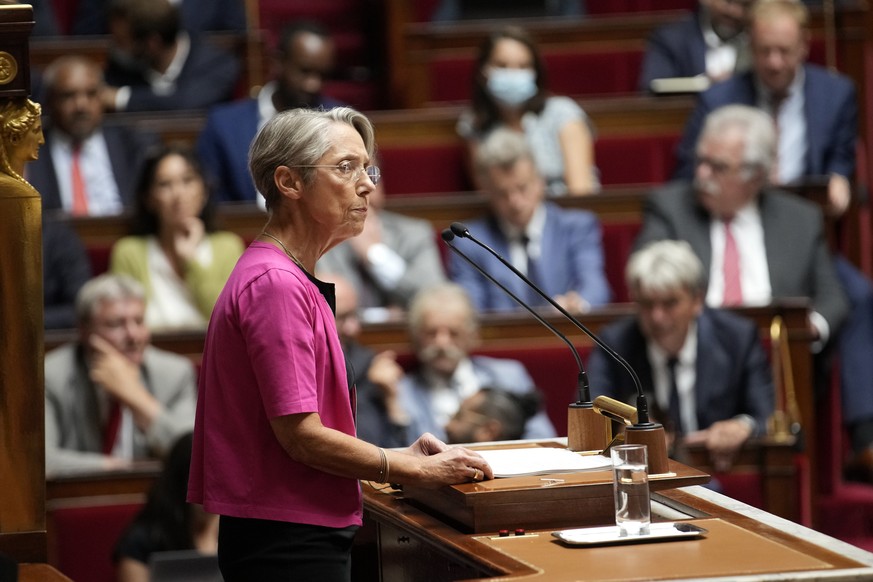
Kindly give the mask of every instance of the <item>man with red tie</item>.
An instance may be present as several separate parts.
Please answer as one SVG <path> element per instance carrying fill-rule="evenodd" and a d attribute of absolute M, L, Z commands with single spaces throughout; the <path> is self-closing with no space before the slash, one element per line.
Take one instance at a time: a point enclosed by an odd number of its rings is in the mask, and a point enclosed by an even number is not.
<path fill-rule="evenodd" d="M 46 474 L 76 471 L 90 471 L 122 467 L 134 460 L 161 457 L 179 436 L 193 429 L 196 397 L 196 375 L 192 364 L 187 358 L 158 349 L 150 345 L 150 332 L 144 321 L 145 305 L 144 291 L 137 282 L 125 276 L 102 275 L 86 283 L 77 295 L 76 306 L 79 340 L 53 350 L 45 357 L 45 408 Z"/>
<path fill-rule="evenodd" d="M 694 182 L 674 182 L 651 194 L 645 205 L 643 227 L 636 242 L 637 249 L 653 240 L 675 239 L 688 241 L 703 263 L 709 281 L 705 301 L 711 307 L 739 305 L 764 305 L 779 297 L 809 297 L 813 301 L 809 324 L 822 345 L 835 336 L 848 313 L 848 305 L 826 246 L 822 213 L 819 207 L 792 194 L 769 187 L 769 176 L 775 161 L 776 141 L 772 119 L 764 112 L 746 105 L 728 105 L 708 115 L 696 149 Z"/>
<path fill-rule="evenodd" d="M 704 301 L 711 307 L 736 304 L 761 305 L 782 297 L 807 297 L 811 299 L 810 328 L 816 339 L 812 350 L 821 351 L 825 344 L 834 344 L 843 362 L 841 391 L 843 423 L 850 433 L 855 457 L 847 467 L 853 479 L 873 482 L 873 393 L 868 374 L 847 374 L 845 361 L 863 362 L 849 367 L 863 369 L 873 347 L 865 334 L 848 332 L 870 331 L 870 312 L 849 302 L 826 244 L 822 212 L 816 204 L 767 186 L 776 156 L 775 129 L 770 115 L 747 105 L 729 105 L 709 113 L 697 144 L 694 182 L 674 182 L 652 193 L 645 203 L 643 227 L 637 240 L 637 247 L 658 239 L 686 240 L 702 261 L 710 281 Z"/>
<path fill-rule="evenodd" d="M 155 133 L 122 125 L 106 123 L 99 95 L 104 84 L 102 72 L 96 63 L 83 56 L 66 55 L 52 62 L 43 75 L 46 111 L 49 118 L 44 129 L 46 142 L 38 159 L 27 167 L 27 178 L 42 196 L 44 210 L 59 210 L 75 216 L 117 215 L 133 204 L 135 183 L 148 151 L 160 142 Z"/>

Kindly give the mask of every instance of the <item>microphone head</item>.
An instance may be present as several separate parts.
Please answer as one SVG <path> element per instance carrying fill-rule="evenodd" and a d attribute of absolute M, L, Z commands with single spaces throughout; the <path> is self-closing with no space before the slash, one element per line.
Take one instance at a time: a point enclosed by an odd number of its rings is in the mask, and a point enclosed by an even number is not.
<path fill-rule="evenodd" d="M 441 238 L 446 242 L 450 242 L 455 238 L 455 234 L 453 233 L 451 229 L 447 228 L 442 230 L 441 234 Z"/>
<path fill-rule="evenodd" d="M 463 223 L 457 222 L 453 222 L 450 227 L 452 232 L 457 236 L 463 238 L 468 238 L 470 235 L 468 228 Z"/>

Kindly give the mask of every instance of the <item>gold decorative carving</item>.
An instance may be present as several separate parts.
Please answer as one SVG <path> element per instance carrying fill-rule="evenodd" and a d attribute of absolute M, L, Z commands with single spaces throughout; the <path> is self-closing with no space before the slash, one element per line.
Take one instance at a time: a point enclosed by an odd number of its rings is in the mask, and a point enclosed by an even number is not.
<path fill-rule="evenodd" d="M 10 83 L 15 79 L 18 73 L 18 64 L 16 59 L 9 53 L 4 51 L 0 51 L 0 86 Z"/>

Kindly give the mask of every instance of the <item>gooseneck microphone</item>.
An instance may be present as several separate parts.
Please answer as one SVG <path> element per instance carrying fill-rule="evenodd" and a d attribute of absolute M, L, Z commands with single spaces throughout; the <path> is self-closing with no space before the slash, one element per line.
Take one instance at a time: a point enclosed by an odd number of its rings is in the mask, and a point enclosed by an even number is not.
<path fill-rule="evenodd" d="M 550 324 L 529 305 L 518 297 L 486 271 L 472 259 L 451 243 L 459 232 L 468 237 L 470 232 L 460 223 L 453 223 L 450 229 L 445 229 L 442 233 L 442 238 L 451 249 L 481 274 L 507 294 L 570 347 L 579 368 L 577 379 L 577 395 L 578 401 L 570 405 L 568 413 L 568 449 L 575 451 L 600 451 L 606 449 L 611 438 L 611 426 L 608 420 L 596 412 L 590 398 L 590 392 L 587 375 L 584 369 L 581 357 L 572 342 Z M 529 285 L 534 285 L 528 280 Z"/>
<path fill-rule="evenodd" d="M 493 283 L 525 309 L 540 323 L 546 327 L 569 347 L 576 361 L 579 371 L 577 381 L 577 392 L 581 401 L 583 394 L 590 400 L 590 393 L 587 376 L 583 366 L 582 359 L 577 349 L 568 338 L 540 315 L 529 305 L 517 296 L 510 290 L 482 268 L 466 254 L 452 244 L 455 235 L 452 230 L 447 228 L 443 230 L 441 234 L 442 238 L 449 248 L 485 277 Z"/>
<path fill-rule="evenodd" d="M 484 249 L 496 258 L 562 314 L 623 367 L 630 375 L 635 385 L 637 392 L 638 423 L 649 423 L 648 408 L 647 400 L 643 391 L 641 383 L 636 373 L 627 361 L 606 344 L 595 334 L 554 300 L 523 273 L 488 245 L 480 241 L 470 233 L 469 229 L 462 223 L 453 222 L 450 227 L 452 233 L 461 238 L 466 238 L 472 241 Z M 580 394 L 579 403 L 590 402 L 590 391 L 584 395 Z"/>
<path fill-rule="evenodd" d="M 488 245 L 475 238 L 463 223 L 455 222 L 450 225 L 451 233 L 460 238 L 467 238 L 491 254 L 536 292 L 593 341 L 628 372 L 634 382 L 637 392 L 637 422 L 632 426 L 626 428 L 626 442 L 630 443 L 634 442 L 648 445 L 649 471 L 654 474 L 669 472 L 666 448 L 666 441 L 663 426 L 650 420 L 648 412 L 648 403 L 639 378 L 629 363 L 576 318 L 568 312 L 523 273 Z M 582 416 L 593 410 L 586 375 L 585 386 L 585 393 L 580 392 L 579 401 L 570 407 L 569 424 L 583 423 L 589 424 L 591 419 L 580 420 Z M 568 427 L 568 446 L 573 450 L 588 450 L 590 440 L 583 435 L 588 427 L 579 427 L 574 440 L 573 427 Z M 484 270 L 467 257 L 467 259 L 479 272 L 485 274 Z M 496 282 L 490 275 L 486 275 L 491 281 Z M 579 413 L 574 415 L 574 407 Z"/>

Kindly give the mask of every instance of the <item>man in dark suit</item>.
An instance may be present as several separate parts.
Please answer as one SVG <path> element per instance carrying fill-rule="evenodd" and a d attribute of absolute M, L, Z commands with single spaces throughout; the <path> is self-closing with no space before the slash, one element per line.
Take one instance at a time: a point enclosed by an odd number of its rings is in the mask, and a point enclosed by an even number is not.
<path fill-rule="evenodd" d="M 158 135 L 124 126 L 104 124 L 104 116 L 99 96 L 103 84 L 102 73 L 95 62 L 81 56 L 64 56 L 56 60 L 46 69 L 44 77 L 46 112 L 49 117 L 44 128 L 45 144 L 38 159 L 27 167 L 27 178 L 42 196 L 44 210 L 61 210 L 66 213 L 90 215 L 109 215 L 121 213 L 124 208 L 133 204 L 135 181 L 149 149 L 159 142 Z M 75 183 L 77 157 L 80 186 L 78 204 Z"/>
<path fill-rule="evenodd" d="M 697 163 L 694 182 L 674 182 L 652 193 L 645 203 L 643 226 L 636 243 L 637 248 L 653 240 L 672 239 L 687 240 L 700 258 L 709 277 L 706 303 L 711 306 L 738 304 L 765 304 L 778 297 L 810 297 L 812 301 L 811 325 L 817 337 L 823 341 L 834 336 L 846 317 L 848 306 L 826 246 L 822 213 L 816 205 L 791 194 L 768 187 L 768 177 L 775 160 L 775 132 L 769 116 L 756 108 L 740 105 L 730 105 L 713 112 L 707 119 L 696 150 Z M 727 260 L 733 253 L 739 265 L 739 298 L 730 298 L 732 267 Z M 729 249 L 731 239 L 735 248 Z"/>
<path fill-rule="evenodd" d="M 101 98 L 106 109 L 122 111 L 154 111 L 202 109 L 231 98 L 240 72 L 240 64 L 236 56 L 220 50 L 182 31 L 178 9 L 167 0 L 112 0 L 109 11 L 109 23 L 111 40 L 109 58 L 105 72 L 108 87 L 104 90 Z"/>
<path fill-rule="evenodd" d="M 718 467 L 728 467 L 734 455 L 747 438 L 765 432 L 767 420 L 774 410 L 774 390 L 769 367 L 754 323 L 729 312 L 704 307 L 706 279 L 701 263 L 686 241 L 655 241 L 631 256 L 627 268 L 628 289 L 637 307 L 637 316 L 611 324 L 601 334 L 603 341 L 625 357 L 636 372 L 652 406 L 653 413 L 673 435 L 675 445 L 704 443 Z M 627 371 L 597 347 L 589 360 L 588 373 L 593 392 L 633 404 L 638 392 Z"/>
<path fill-rule="evenodd" d="M 730 105 L 715 111 L 707 118 L 697 146 L 697 164 L 694 183 L 677 182 L 655 192 L 648 198 L 644 211 L 644 223 L 637 242 L 638 246 L 650 241 L 668 238 L 688 241 L 703 263 L 710 277 L 706 300 L 709 306 L 728 304 L 765 304 L 778 297 L 807 297 L 811 298 L 810 328 L 817 340 L 813 347 L 817 352 L 832 338 L 837 339 L 841 359 L 863 369 L 870 364 L 873 342 L 865 340 L 873 323 L 848 302 L 825 242 L 822 214 L 818 206 L 793 195 L 767 187 L 767 179 L 775 162 L 776 142 L 774 127 L 768 115 L 758 109 L 742 105 Z M 871 374 L 856 373 L 843 378 L 841 394 L 844 424 L 851 433 L 853 446 L 860 459 L 868 459 L 867 480 L 873 473 L 873 390 L 870 383 Z M 848 341 L 845 332 L 854 329 Z"/>
<path fill-rule="evenodd" d="M 722 81 L 737 71 L 744 71 L 748 66 L 748 40 L 746 32 L 746 19 L 751 0 L 724 1 L 720 0 L 700 0 L 697 10 L 676 22 L 664 25 L 655 30 L 648 39 L 641 70 L 639 85 L 640 91 L 647 92 L 652 90 L 651 84 L 654 79 L 704 76 L 713 81 Z"/>
<path fill-rule="evenodd" d="M 690 178 L 694 172 L 694 151 L 703 122 L 710 112 L 724 105 L 735 103 L 758 107 L 772 116 L 778 127 L 778 163 L 774 168 L 773 183 L 784 184 L 797 181 L 806 176 L 829 176 L 828 194 L 833 213 L 842 213 L 850 201 L 849 179 L 854 173 L 856 156 L 857 120 L 857 105 L 854 85 L 847 77 L 805 62 L 808 52 L 807 10 L 802 3 L 789 0 L 774 0 L 757 4 L 751 9 L 749 30 L 752 53 L 752 70 L 713 86 L 701 94 L 688 122 L 678 152 L 679 162 L 675 176 L 679 178 Z"/>
<path fill-rule="evenodd" d="M 335 67 L 335 46 L 327 31 L 322 27 L 309 21 L 299 21 L 284 28 L 273 66 L 277 72 L 275 80 L 265 85 L 256 97 L 216 106 L 210 110 L 205 126 L 198 140 L 197 149 L 205 170 L 213 182 L 215 200 L 227 202 L 253 202 L 260 200 L 250 177 L 247 162 L 248 149 L 259 127 L 278 112 L 299 107 L 329 109 L 343 104 L 322 93 L 323 82 Z"/>
<path fill-rule="evenodd" d="M 536 167 L 525 139 L 521 133 L 508 129 L 497 129 L 481 144 L 476 153 L 476 166 L 486 190 L 490 211 L 487 216 L 469 223 L 471 233 L 510 261 L 519 271 L 523 272 L 566 310 L 579 314 L 610 301 L 610 290 L 605 277 L 600 225 L 596 217 L 588 211 L 565 209 L 545 200 L 545 182 Z M 463 260 L 450 254 L 448 269 L 450 278 L 465 288 L 478 311 L 509 311 L 521 308 L 514 301 Z M 469 241 L 462 241 L 460 248 L 510 290 L 533 305 L 547 305 L 546 301 L 532 290 L 488 252 Z"/>

